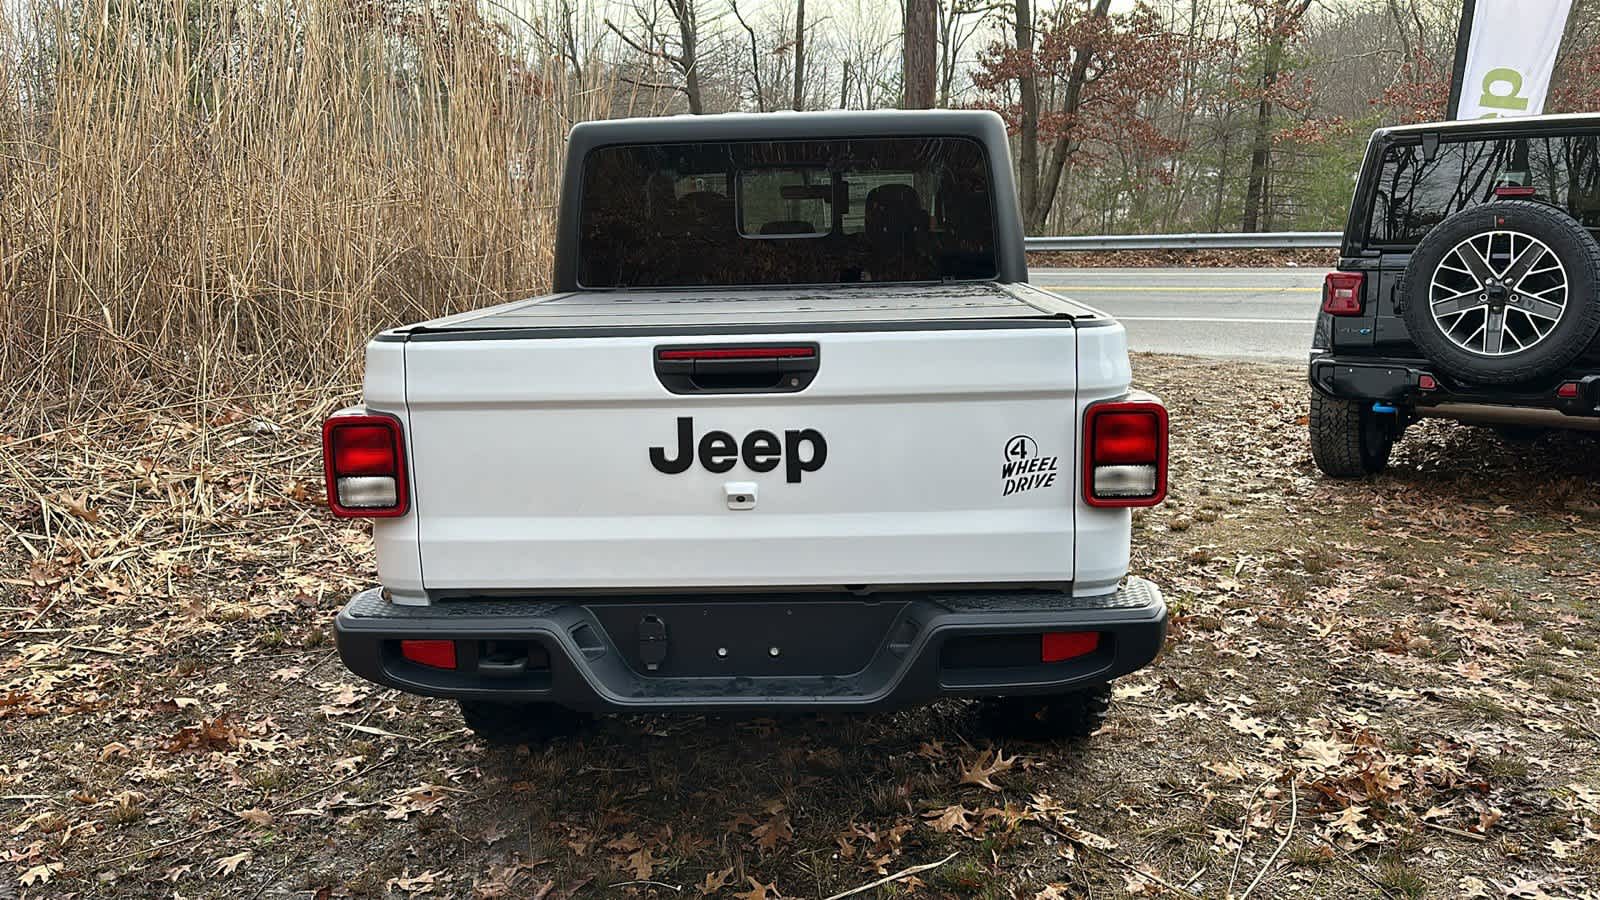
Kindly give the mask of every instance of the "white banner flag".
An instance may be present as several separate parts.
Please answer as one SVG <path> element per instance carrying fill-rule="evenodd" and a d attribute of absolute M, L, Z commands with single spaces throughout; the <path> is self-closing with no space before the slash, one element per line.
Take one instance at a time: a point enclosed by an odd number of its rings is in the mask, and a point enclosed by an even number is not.
<path fill-rule="evenodd" d="M 1468 0 L 1469 6 L 1475 8 L 1461 81 L 1458 120 L 1538 115 L 1542 114 L 1556 58 L 1573 0 Z"/>

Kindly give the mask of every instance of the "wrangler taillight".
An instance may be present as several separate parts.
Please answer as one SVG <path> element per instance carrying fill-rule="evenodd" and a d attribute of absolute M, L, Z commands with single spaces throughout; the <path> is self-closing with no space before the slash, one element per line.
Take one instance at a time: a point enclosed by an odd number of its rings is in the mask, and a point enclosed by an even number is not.
<path fill-rule="evenodd" d="M 1360 316 L 1363 311 L 1363 292 L 1365 277 L 1364 273 L 1332 272 L 1326 276 L 1324 289 L 1323 310 L 1331 315 L 1338 316 Z"/>
<path fill-rule="evenodd" d="M 409 507 L 402 427 L 398 419 L 387 415 L 334 415 L 325 421 L 323 429 L 323 454 L 328 505 L 334 515 L 346 518 L 386 518 L 403 516 Z"/>
<path fill-rule="evenodd" d="M 1141 401 L 1096 403 L 1086 412 L 1084 432 L 1084 496 L 1087 503 L 1097 507 L 1148 507 L 1160 503 L 1166 495 L 1168 462 L 1168 418 L 1166 408 L 1157 402 Z"/>

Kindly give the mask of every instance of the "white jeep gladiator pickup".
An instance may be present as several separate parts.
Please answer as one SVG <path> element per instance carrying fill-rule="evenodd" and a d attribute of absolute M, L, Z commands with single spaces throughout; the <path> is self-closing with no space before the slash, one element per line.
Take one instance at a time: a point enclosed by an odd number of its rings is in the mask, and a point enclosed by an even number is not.
<path fill-rule="evenodd" d="M 1106 315 L 1030 285 L 1003 123 L 991 112 L 943 111 L 702 116 L 584 123 L 572 129 L 554 249 L 553 294 L 383 332 L 368 345 L 363 406 L 339 411 L 323 426 L 327 499 L 335 516 L 372 518 L 381 586 L 359 594 L 336 616 L 338 650 L 351 671 L 386 687 L 459 700 L 466 722 L 488 741 L 514 742 L 552 735 L 584 711 L 881 708 L 952 696 L 985 698 L 993 723 L 1045 737 L 1088 734 L 1105 714 L 1110 680 L 1151 663 L 1164 642 L 1167 609 L 1153 584 L 1128 576 L 1131 508 L 1158 504 L 1166 492 L 1167 416 L 1159 400 L 1133 392 L 1124 329 Z"/>

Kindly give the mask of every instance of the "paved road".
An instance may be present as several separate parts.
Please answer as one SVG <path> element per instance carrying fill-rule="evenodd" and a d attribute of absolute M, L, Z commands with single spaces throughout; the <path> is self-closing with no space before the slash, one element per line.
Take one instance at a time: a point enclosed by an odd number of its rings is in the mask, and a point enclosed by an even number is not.
<path fill-rule="evenodd" d="M 1132 350 L 1205 356 L 1303 362 L 1307 356 L 1325 271 L 1314 268 L 1258 269 L 1045 269 L 1031 269 L 1031 282 L 1115 315 L 1128 329 Z"/>

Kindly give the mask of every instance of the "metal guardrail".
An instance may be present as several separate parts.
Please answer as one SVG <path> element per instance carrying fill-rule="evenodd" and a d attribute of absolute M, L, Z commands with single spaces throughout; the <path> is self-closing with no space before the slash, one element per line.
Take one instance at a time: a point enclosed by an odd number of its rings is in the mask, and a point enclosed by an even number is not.
<path fill-rule="evenodd" d="M 1064 236 L 1028 237 L 1025 241 L 1027 251 L 1197 250 L 1216 249 L 1328 249 L 1341 247 L 1343 234 L 1336 232 L 1279 232 L 1275 233 L 1208 233 L 1153 235 Z"/>

